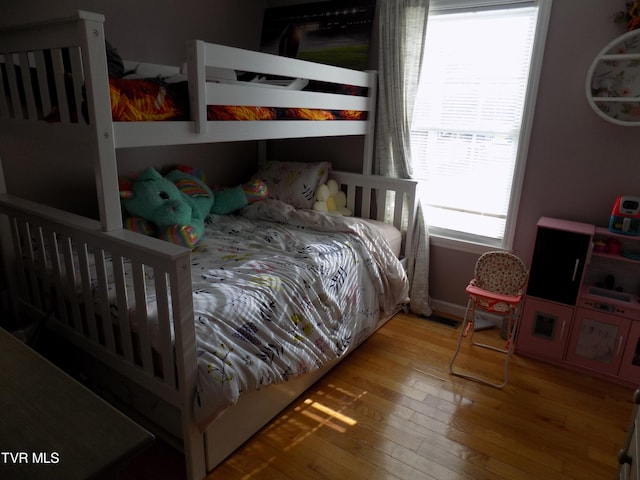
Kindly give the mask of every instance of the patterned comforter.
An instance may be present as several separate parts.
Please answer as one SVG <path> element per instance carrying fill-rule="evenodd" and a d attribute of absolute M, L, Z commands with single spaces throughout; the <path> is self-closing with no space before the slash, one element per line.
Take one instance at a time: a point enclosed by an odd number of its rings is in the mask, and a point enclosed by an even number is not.
<path fill-rule="evenodd" d="M 408 300 L 408 285 L 403 268 L 386 244 L 369 226 L 353 218 L 328 216 L 318 212 L 298 210 L 274 199 L 247 206 L 241 216 L 208 216 L 206 234 L 192 255 L 192 274 L 198 362 L 198 389 L 195 401 L 196 420 L 203 429 L 228 407 L 234 404 L 242 393 L 286 381 L 309 372 L 345 355 L 370 335 L 376 327 L 380 310 L 389 313 Z"/>

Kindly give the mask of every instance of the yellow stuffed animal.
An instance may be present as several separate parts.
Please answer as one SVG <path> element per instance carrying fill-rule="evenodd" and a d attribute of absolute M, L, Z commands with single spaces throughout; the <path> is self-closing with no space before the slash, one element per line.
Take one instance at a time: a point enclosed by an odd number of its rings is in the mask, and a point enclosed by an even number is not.
<path fill-rule="evenodd" d="M 319 186 L 316 191 L 316 201 L 313 206 L 314 211 L 315 210 L 337 215 L 351 216 L 352 211 L 346 207 L 346 194 L 340 190 L 338 184 L 335 180 L 331 179 L 327 183 Z"/>

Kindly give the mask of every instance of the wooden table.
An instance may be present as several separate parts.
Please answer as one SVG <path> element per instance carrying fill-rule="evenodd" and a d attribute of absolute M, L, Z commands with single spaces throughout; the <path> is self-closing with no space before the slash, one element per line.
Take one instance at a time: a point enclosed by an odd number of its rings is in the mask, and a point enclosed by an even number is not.
<path fill-rule="evenodd" d="M 66 480 L 96 478 L 115 473 L 118 468 L 155 441 L 153 435 L 138 425 L 34 351 L 16 339 L 4 330 L 0 329 L 0 479 L 62 479 Z"/>

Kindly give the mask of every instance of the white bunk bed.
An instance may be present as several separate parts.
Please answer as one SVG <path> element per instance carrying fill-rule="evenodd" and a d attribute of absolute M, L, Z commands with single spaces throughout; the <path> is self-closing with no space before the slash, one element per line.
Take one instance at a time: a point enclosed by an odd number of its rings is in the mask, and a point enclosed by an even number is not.
<path fill-rule="evenodd" d="M 150 122 L 113 122 L 111 112 L 102 15 L 80 12 L 70 18 L 0 30 L 0 64 L 5 65 L 0 94 L 0 158 L 5 166 L 16 159 L 2 146 L 18 137 L 35 143 L 39 137 L 61 142 L 81 142 L 93 148 L 100 220 L 62 211 L 10 194 L 0 167 L 0 229 L 3 253 L 15 311 L 38 318 L 49 315 L 48 326 L 89 356 L 87 361 L 117 402 L 119 389 L 135 401 L 123 406 L 131 415 L 184 450 L 189 479 L 201 478 L 339 361 L 341 357 L 315 371 L 286 382 L 245 394 L 202 432 L 194 418 L 194 400 L 197 384 L 197 352 L 191 270 L 191 252 L 185 248 L 123 229 L 118 186 L 116 151 L 121 148 L 316 136 L 366 135 L 363 172 L 370 172 L 375 96 L 375 75 L 195 41 L 188 45 L 187 64 L 191 117 L 188 121 Z M 409 251 L 415 204 L 415 183 L 363 174 L 331 172 L 347 196 L 349 206 L 359 218 L 388 222 L 402 232 L 401 259 Z M 332 121 L 294 120 L 244 121 L 207 121 L 206 105 L 265 105 L 265 96 L 271 106 L 367 111 L 367 120 Z M 213 67 L 367 87 L 368 96 L 269 89 L 259 86 L 207 81 L 207 71 Z M 65 77 L 72 75 L 75 104 L 87 103 L 88 120 L 61 107 L 59 122 L 44 122 L 42 112 L 52 107 L 44 80 L 43 50 L 52 54 L 56 98 L 65 98 Z M 147 304 L 149 288 L 154 290 L 158 333 L 151 339 L 149 311 L 130 306 Z M 396 312 L 380 313 L 371 334 Z M 71 73 L 62 61 L 62 50 L 69 53 Z M 112 317 L 118 334 L 103 326 Z M 46 300 L 54 296 L 58 307 L 52 312 Z M 135 322 L 136 343 L 121 332 L 131 332 Z M 156 369 L 156 358 L 162 362 L 161 376 Z M 120 313 L 113 315 L 109 309 L 115 305 Z M 153 270 L 153 281 L 144 274 Z"/>

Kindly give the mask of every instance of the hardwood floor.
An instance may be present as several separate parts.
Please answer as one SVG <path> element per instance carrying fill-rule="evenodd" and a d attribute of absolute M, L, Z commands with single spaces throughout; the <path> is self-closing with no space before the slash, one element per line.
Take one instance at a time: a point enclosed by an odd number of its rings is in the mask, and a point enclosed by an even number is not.
<path fill-rule="evenodd" d="M 631 412 L 633 390 L 515 355 L 511 363 L 509 384 L 501 390 L 449 375 L 448 364 L 457 341 L 458 329 L 409 315 L 399 314 L 260 432 L 207 476 L 207 480 L 230 479 L 433 479 L 442 480 L 465 479 L 613 479 L 616 471 L 616 454 L 623 443 Z M 503 355 L 485 351 L 466 364 L 498 376 L 501 372 Z M 466 344 L 459 358 L 463 367 L 470 347 Z"/>

